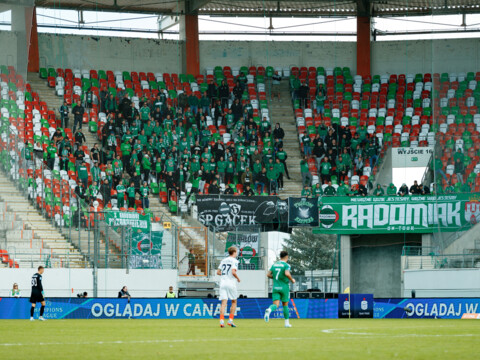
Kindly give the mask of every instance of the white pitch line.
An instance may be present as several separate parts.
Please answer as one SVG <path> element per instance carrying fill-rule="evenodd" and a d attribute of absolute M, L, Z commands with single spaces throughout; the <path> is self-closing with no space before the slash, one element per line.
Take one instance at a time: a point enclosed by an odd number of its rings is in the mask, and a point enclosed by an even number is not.
<path fill-rule="evenodd" d="M 210 339 L 164 339 L 142 340 L 130 340 L 125 341 L 121 340 L 111 341 L 79 342 L 57 342 L 25 343 L 0 343 L 0 346 L 8 347 L 19 346 L 44 346 L 67 345 L 97 345 L 120 344 L 127 344 L 172 343 L 182 343 L 205 342 L 230 342 L 232 339 L 221 338 L 223 339 Z M 252 338 L 236 339 L 236 341 L 273 341 L 300 340 L 319 340 L 315 337 L 298 338 L 286 337 L 277 337 L 273 338 Z"/>
<path fill-rule="evenodd" d="M 478 334 L 402 334 L 394 335 L 374 333 L 364 333 L 348 331 L 352 329 L 325 329 L 321 331 L 322 333 L 336 335 L 351 335 L 365 337 L 388 337 L 392 338 L 413 337 L 480 337 L 480 333 Z"/>

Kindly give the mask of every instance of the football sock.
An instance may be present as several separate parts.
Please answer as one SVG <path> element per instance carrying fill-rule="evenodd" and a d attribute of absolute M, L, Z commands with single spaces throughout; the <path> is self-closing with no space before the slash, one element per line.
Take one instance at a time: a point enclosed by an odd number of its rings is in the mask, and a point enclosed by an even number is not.
<path fill-rule="evenodd" d="M 234 317 L 234 313 L 231 313 L 229 316 L 229 322 L 233 322 Z"/>
<path fill-rule="evenodd" d="M 288 323 L 289 315 L 289 310 L 288 306 L 284 306 L 283 309 L 284 318 Z"/>
<path fill-rule="evenodd" d="M 269 308 L 271 312 L 275 311 L 277 308 L 278 307 L 274 304 L 272 304 Z"/>
<path fill-rule="evenodd" d="M 45 306 L 41 306 L 40 311 L 40 316 L 43 316 L 44 312 Z"/>
<path fill-rule="evenodd" d="M 34 315 L 35 308 L 33 307 L 31 307 L 30 312 L 31 317 L 35 316 Z"/>
<path fill-rule="evenodd" d="M 224 318 L 224 314 L 220 314 L 220 321 L 223 322 Z"/>

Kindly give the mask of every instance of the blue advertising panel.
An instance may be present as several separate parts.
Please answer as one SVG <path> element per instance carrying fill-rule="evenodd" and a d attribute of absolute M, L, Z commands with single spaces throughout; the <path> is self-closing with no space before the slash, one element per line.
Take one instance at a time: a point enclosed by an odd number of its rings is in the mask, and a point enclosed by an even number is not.
<path fill-rule="evenodd" d="M 476 298 L 424 298 L 410 299 L 395 298 L 391 299 L 375 299 L 374 314 L 374 318 L 431 318 L 454 319 L 460 319 L 464 313 L 476 313 L 480 312 L 480 299 Z"/>
<path fill-rule="evenodd" d="M 127 299 L 105 298 L 88 299 L 70 298 L 49 298 L 47 302 L 44 315 L 48 319 L 123 319 L 127 318 L 144 319 L 211 319 L 218 318 L 220 309 L 220 303 L 218 299 L 131 299 L 130 304 Z M 366 294 L 351 294 L 350 300 L 352 315 L 357 307 L 360 316 L 366 317 L 372 306 L 374 318 L 433 318 L 460 319 L 464 313 L 480 313 L 480 298 L 474 298 L 396 299 L 377 299 L 373 302 Z M 338 318 L 341 311 L 346 313 L 348 318 L 348 306 L 345 311 L 344 302 L 349 296 L 341 293 L 338 299 L 291 299 L 288 306 L 291 318 L 321 319 L 326 318 Z M 30 304 L 27 298 L 0 298 L 0 319 L 29 319 Z M 242 319 L 262 319 L 265 310 L 271 303 L 271 299 L 257 298 L 238 299 L 236 317 Z M 283 310 L 281 307 L 271 314 L 271 318 L 283 318 Z M 36 306 L 36 316 L 38 316 L 40 306 Z"/>
<path fill-rule="evenodd" d="M 374 314 L 374 303 L 373 294 L 339 294 L 338 301 L 338 318 L 373 318 Z"/>
<path fill-rule="evenodd" d="M 48 319 L 90 319 L 125 318 L 148 319 L 207 319 L 218 318 L 220 310 L 220 301 L 216 299 L 133 299 L 129 302 L 125 299 L 101 298 L 82 299 L 76 298 L 51 298 L 47 300 L 44 317 Z M 295 318 L 336 318 L 337 306 L 336 300 L 312 299 L 292 299 L 289 303 L 290 317 Z M 26 319 L 30 317 L 29 311 L 30 305 L 27 298 L 16 299 L 12 298 L 3 298 L 0 302 L 0 319 Z M 271 299 L 238 299 L 236 318 L 259 319 L 263 317 L 266 308 L 272 304 Z M 270 316 L 274 318 L 283 318 L 283 308 L 280 308 Z M 36 312 L 40 311 L 37 306 Z"/>

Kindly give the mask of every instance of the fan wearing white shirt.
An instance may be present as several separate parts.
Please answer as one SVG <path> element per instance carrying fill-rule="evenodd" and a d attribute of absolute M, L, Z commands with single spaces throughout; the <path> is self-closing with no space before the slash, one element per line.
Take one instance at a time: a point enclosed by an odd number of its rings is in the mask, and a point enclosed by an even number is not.
<path fill-rule="evenodd" d="M 222 260 L 217 270 L 217 275 L 221 275 L 219 297 L 221 301 L 220 316 L 220 327 L 224 329 L 224 315 L 228 300 L 231 300 L 231 304 L 228 325 L 232 327 L 237 327 L 233 322 L 237 301 L 237 292 L 236 283 L 241 281 L 237 274 L 238 267 L 237 252 L 237 248 L 232 246 L 228 248 L 229 256 Z"/>

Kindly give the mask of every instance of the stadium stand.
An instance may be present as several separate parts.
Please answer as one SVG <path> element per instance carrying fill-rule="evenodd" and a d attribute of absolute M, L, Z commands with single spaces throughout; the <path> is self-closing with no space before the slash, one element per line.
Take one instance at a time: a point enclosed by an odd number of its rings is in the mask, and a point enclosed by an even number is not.
<path fill-rule="evenodd" d="M 134 179 L 137 193 L 140 189 L 138 175 L 150 184 L 150 192 L 159 195 L 163 202 L 168 203 L 173 213 L 179 204 L 175 199 L 192 188 L 207 195 L 215 176 L 222 192 L 230 186 L 234 194 L 242 194 L 247 183 L 253 185 L 264 167 L 267 179 L 263 193 L 273 193 L 281 191 L 286 155 L 282 150 L 284 133 L 281 129 L 275 132 L 270 120 L 264 80 L 273 74 L 273 68 L 253 67 L 232 68 L 218 67 L 206 69 L 206 76 L 194 76 L 179 74 L 107 71 L 59 69 L 40 69 L 40 77 L 46 79 L 50 87 L 55 87 L 57 95 L 62 96 L 68 105 L 81 101 L 89 106 L 87 111 L 83 113 L 82 122 L 88 126 L 90 132 L 96 133 L 103 146 L 98 159 L 101 171 L 107 175 L 110 184 L 120 182 L 115 177 L 106 174 L 112 170 L 117 174 L 125 172 L 129 175 L 122 186 L 128 189 L 130 178 Z M 274 160 L 274 154 L 281 159 L 279 163 Z M 177 166 L 179 158 L 184 166 Z M 254 163 L 259 159 L 260 167 Z M 111 195 L 115 197 L 115 187 Z M 109 161 L 113 166 L 110 170 Z M 121 153 L 121 159 L 116 158 Z"/>
<path fill-rule="evenodd" d="M 347 187 L 339 193 L 362 195 L 361 186 L 371 187 L 379 165 L 388 147 L 420 147 L 440 145 L 435 152 L 435 157 L 430 167 L 436 174 L 437 183 L 430 184 L 430 191 L 435 193 L 480 191 L 480 144 L 479 140 L 480 116 L 478 109 L 480 90 L 477 86 L 480 73 L 464 73 L 377 75 L 371 77 L 352 76 L 349 68 L 291 67 L 290 85 L 298 132 L 303 153 L 307 155 L 306 164 L 313 178 L 313 185 L 320 182 L 323 194 L 330 180 L 335 189 Z"/>

